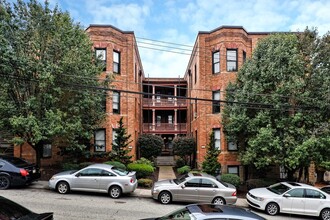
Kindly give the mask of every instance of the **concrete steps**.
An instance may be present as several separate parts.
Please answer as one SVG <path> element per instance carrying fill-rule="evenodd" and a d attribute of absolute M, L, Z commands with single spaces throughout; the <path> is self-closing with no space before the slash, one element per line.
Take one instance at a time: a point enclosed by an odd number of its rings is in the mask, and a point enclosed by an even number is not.
<path fill-rule="evenodd" d="M 175 166 L 175 161 L 173 156 L 158 156 L 156 159 L 156 166 Z"/>

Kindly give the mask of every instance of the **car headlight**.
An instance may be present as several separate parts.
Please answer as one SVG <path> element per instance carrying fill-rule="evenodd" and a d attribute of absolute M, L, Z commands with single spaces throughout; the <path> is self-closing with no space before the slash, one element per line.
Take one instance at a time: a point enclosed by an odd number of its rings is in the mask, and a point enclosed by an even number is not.
<path fill-rule="evenodd" d="M 57 178 L 54 176 L 53 175 L 50 179 L 50 181 L 55 180 Z"/>
<path fill-rule="evenodd" d="M 259 201 L 263 201 L 264 199 L 265 198 L 255 196 L 255 199 Z"/>

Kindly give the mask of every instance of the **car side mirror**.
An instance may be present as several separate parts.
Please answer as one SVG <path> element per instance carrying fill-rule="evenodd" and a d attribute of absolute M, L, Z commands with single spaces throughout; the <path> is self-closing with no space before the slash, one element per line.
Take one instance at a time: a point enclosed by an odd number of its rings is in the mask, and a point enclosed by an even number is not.
<path fill-rule="evenodd" d="M 78 173 L 74 176 L 79 177 L 82 175 L 79 173 Z"/>
<path fill-rule="evenodd" d="M 291 197 L 291 195 L 287 193 L 283 195 L 283 196 L 287 198 L 290 197 Z"/>
<path fill-rule="evenodd" d="M 182 183 L 181 188 L 184 189 L 185 187 L 184 183 L 183 185 Z"/>

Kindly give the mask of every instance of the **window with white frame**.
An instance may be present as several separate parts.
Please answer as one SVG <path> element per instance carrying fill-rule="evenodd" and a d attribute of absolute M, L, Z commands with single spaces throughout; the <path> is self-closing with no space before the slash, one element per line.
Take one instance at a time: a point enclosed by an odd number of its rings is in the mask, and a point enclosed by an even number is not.
<path fill-rule="evenodd" d="M 212 107 L 212 113 L 220 113 L 220 91 L 213 91 L 212 94 L 212 100 L 213 98 Z"/>
<path fill-rule="evenodd" d="M 238 149 L 238 147 L 236 142 L 231 142 L 233 141 L 229 142 L 228 143 L 228 147 L 227 145 L 228 151 L 237 151 Z"/>
<path fill-rule="evenodd" d="M 220 71 L 220 51 L 218 50 L 212 53 L 212 68 L 213 74 L 221 72 Z"/>
<path fill-rule="evenodd" d="M 94 132 L 94 140 L 95 152 L 105 152 L 106 150 L 106 130 L 104 129 L 99 129 Z"/>
<path fill-rule="evenodd" d="M 214 138 L 215 148 L 220 150 L 221 149 L 221 145 L 220 132 L 220 128 L 214 128 L 213 130 L 214 134 Z"/>
<path fill-rule="evenodd" d="M 237 49 L 227 49 L 227 71 L 229 72 L 233 71 L 237 71 Z"/>
<path fill-rule="evenodd" d="M 120 113 L 120 93 L 117 91 L 113 91 L 113 101 L 112 99 L 113 105 L 113 113 L 118 114 Z"/>
<path fill-rule="evenodd" d="M 120 72 L 120 53 L 117 51 L 113 51 L 113 72 L 119 74 Z"/>
<path fill-rule="evenodd" d="M 227 171 L 228 174 L 234 174 L 239 176 L 239 166 L 228 166 Z"/>
<path fill-rule="evenodd" d="M 114 144 L 117 136 L 117 133 L 115 129 L 113 129 L 112 132 L 112 146 Z"/>
<path fill-rule="evenodd" d="M 96 48 L 95 50 L 96 58 L 103 62 L 104 66 L 104 72 L 106 69 L 106 62 L 107 58 L 106 57 L 106 49 L 104 48 Z"/>

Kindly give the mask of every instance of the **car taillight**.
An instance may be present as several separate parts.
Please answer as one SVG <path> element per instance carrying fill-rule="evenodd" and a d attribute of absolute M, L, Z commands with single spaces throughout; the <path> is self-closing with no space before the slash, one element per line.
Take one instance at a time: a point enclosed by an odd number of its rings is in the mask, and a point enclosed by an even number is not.
<path fill-rule="evenodd" d="M 236 190 L 232 195 L 232 196 L 236 196 L 237 194 Z"/>
<path fill-rule="evenodd" d="M 26 176 L 29 175 L 28 171 L 24 169 L 20 169 L 20 172 L 22 176 Z"/>
<path fill-rule="evenodd" d="M 130 183 L 133 183 L 134 181 L 134 179 L 132 177 L 130 180 Z"/>

